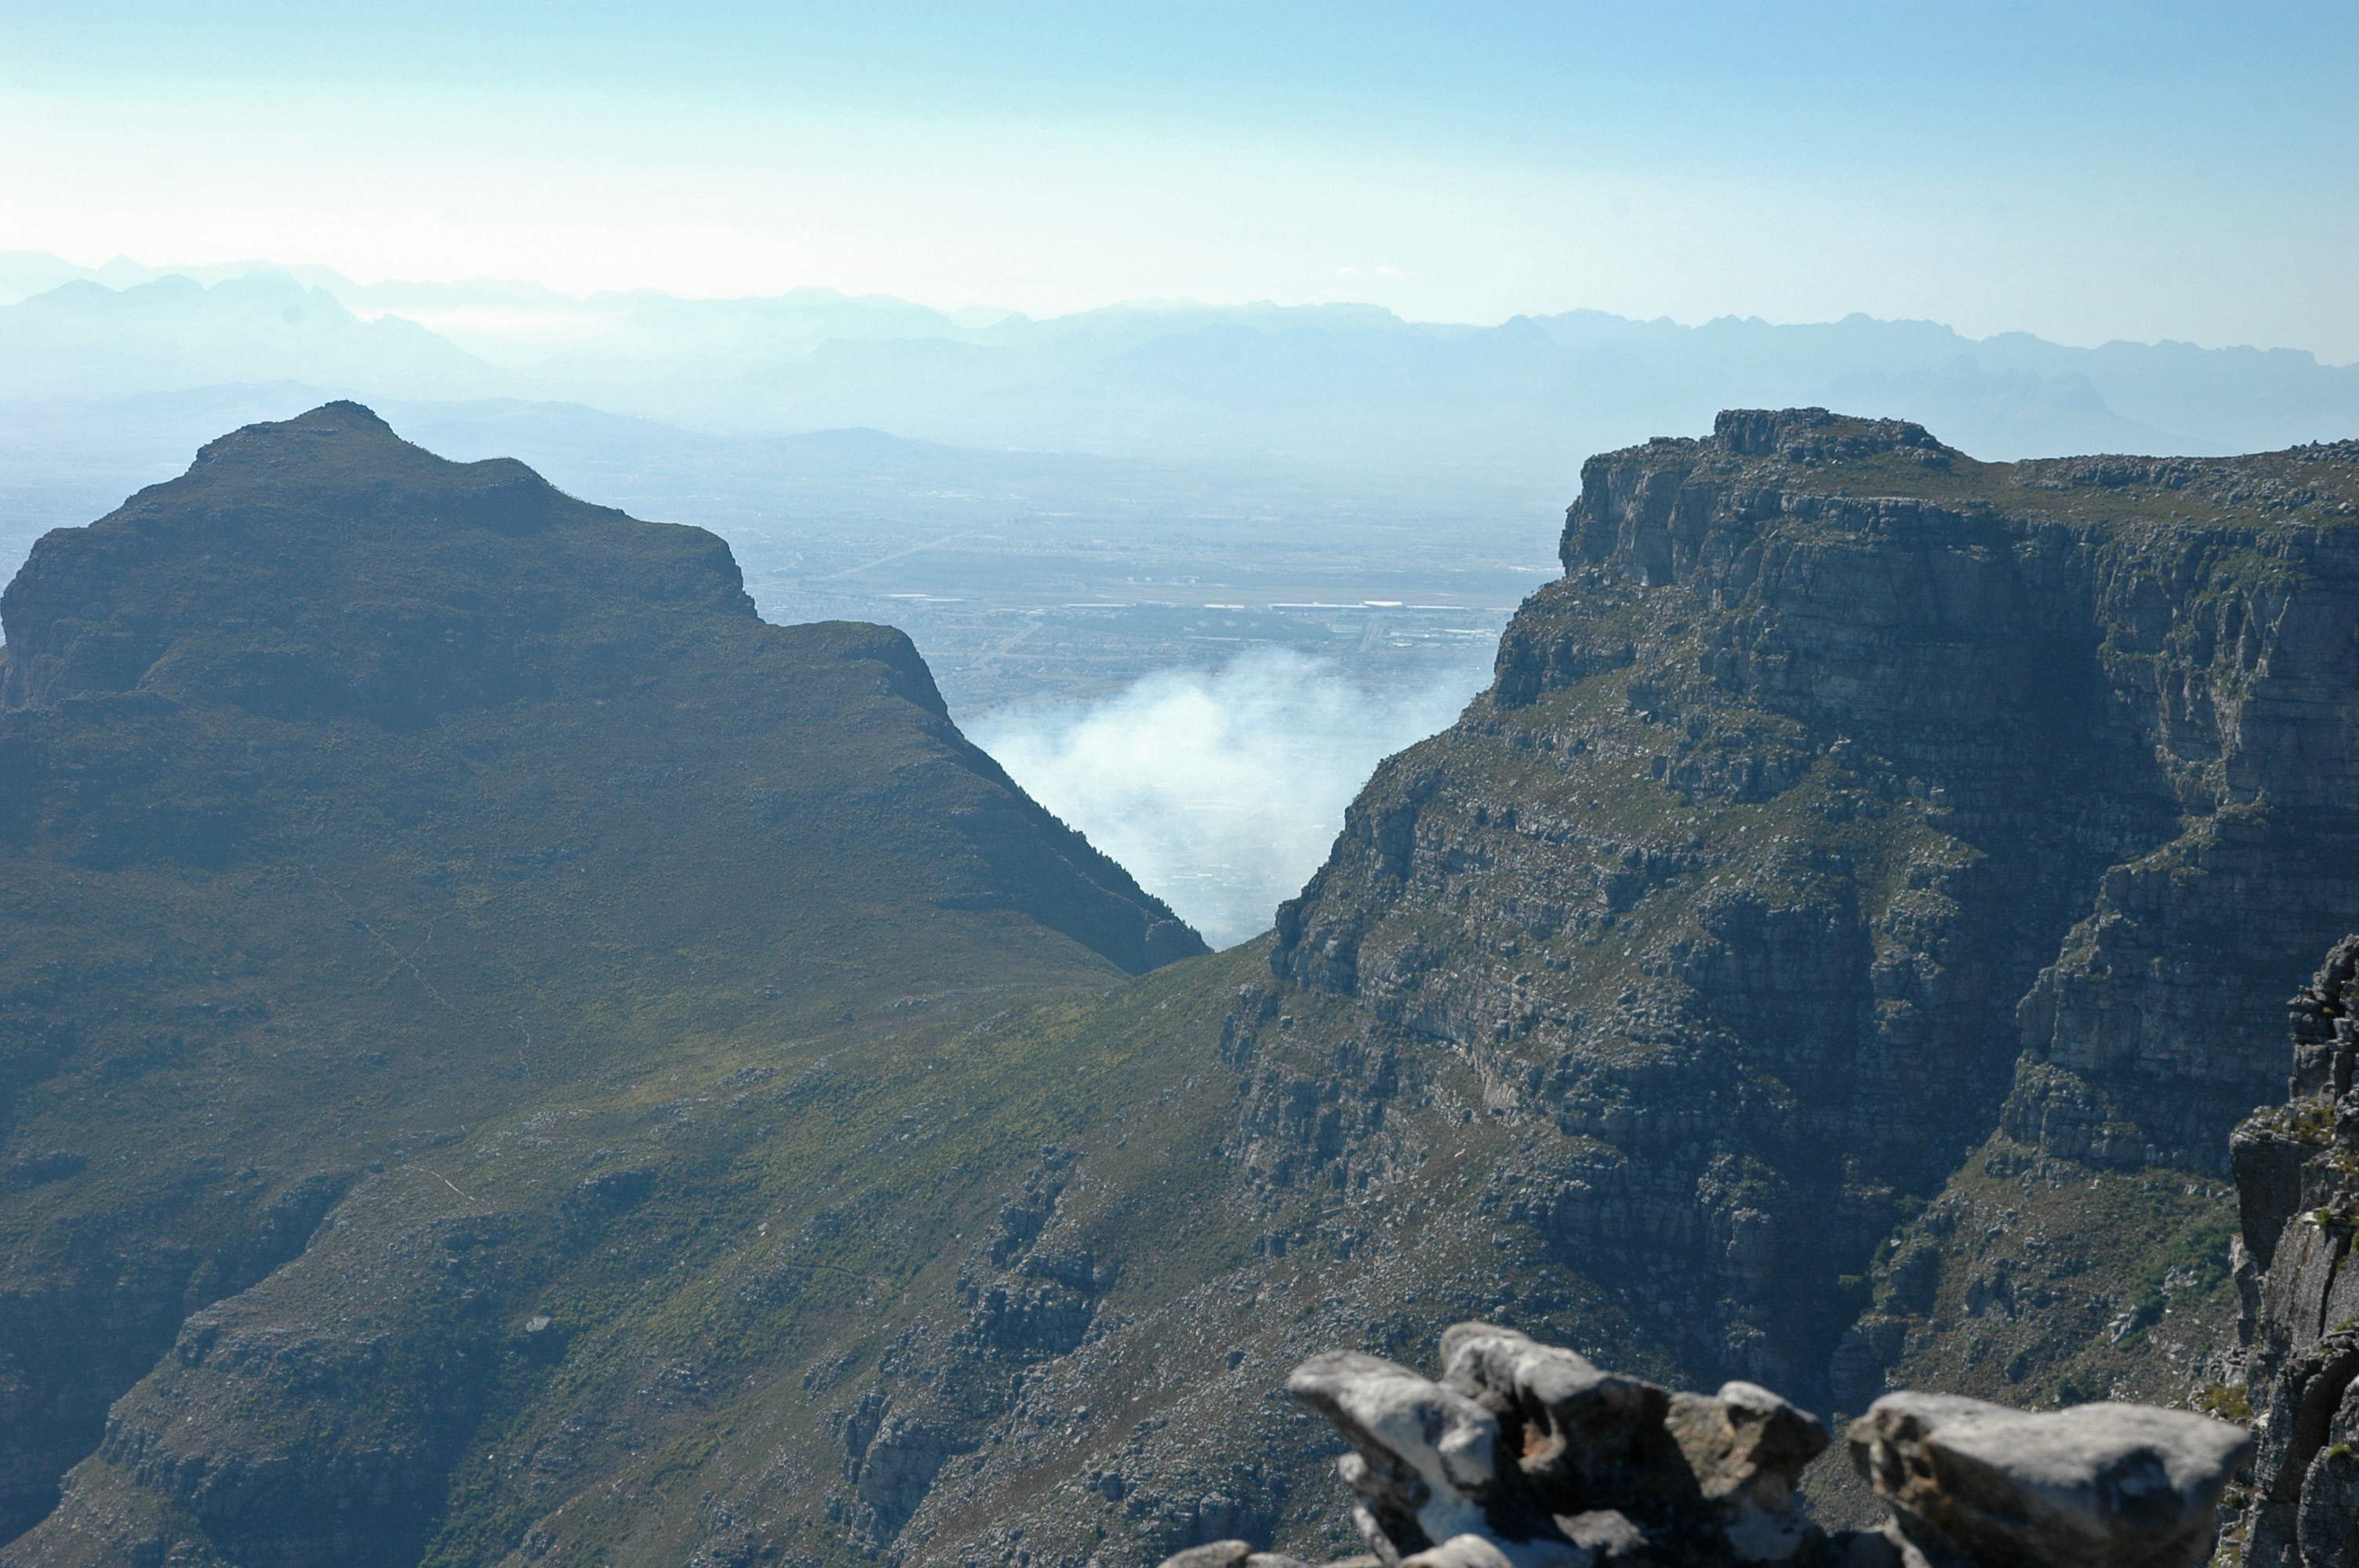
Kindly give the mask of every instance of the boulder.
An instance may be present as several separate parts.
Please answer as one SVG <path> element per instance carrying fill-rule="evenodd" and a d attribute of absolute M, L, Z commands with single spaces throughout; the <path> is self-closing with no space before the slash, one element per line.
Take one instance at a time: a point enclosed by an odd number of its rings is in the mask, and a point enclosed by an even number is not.
<path fill-rule="evenodd" d="M 1902 1392 L 1880 1398 L 1848 1433 L 1851 1457 L 1861 1476 L 1896 1509 L 1910 1540 L 1937 1541 L 1972 1563 L 2121 1568 L 2188 1568 L 2211 1555 L 2216 1506 L 2228 1479 L 2252 1451 L 2252 1435 L 2239 1427 L 2192 1413 L 2125 1404 L 2088 1404 L 2051 1412 L 2029 1412 L 1958 1396 Z"/>
<path fill-rule="evenodd" d="M 2209 1555 L 2222 1491 L 2254 1447 L 2245 1429 L 2190 1413 L 2114 1403 L 2034 1413 L 1954 1396 L 1900 1392 L 1879 1399 L 1848 1433 L 1852 1461 L 1895 1513 L 1879 1530 L 1828 1534 L 1810 1520 L 1796 1493 L 1801 1471 L 1829 1445 L 1824 1423 L 1767 1388 L 1733 1380 L 1712 1395 L 1673 1391 L 1493 1324 L 1465 1323 L 1443 1335 L 1439 1380 L 1374 1355 L 1335 1350 L 1309 1358 L 1288 1377 L 1288 1392 L 1328 1416 L 1352 1445 L 1336 1465 L 1353 1498 L 1353 1519 L 1373 1552 L 1347 1568 L 1611 1568 L 1646 1564 L 1718 1568 L 2190 1568 Z M 2315 1475 L 2277 1527 L 2287 1537 L 2333 1536 L 2337 1524 L 2322 1516 L 2359 1493 L 2359 1469 L 2347 1444 L 2326 1448 Z M 1163 1568 L 1299 1568 L 1294 1560 L 1255 1552 L 1245 1541 L 1221 1541 L 1179 1552 Z"/>
<path fill-rule="evenodd" d="M 1801 1466 L 1827 1445 L 1823 1425 L 1767 1390 L 1734 1382 L 1715 1396 L 1676 1394 L 1652 1382 L 1601 1369 L 1579 1354 L 1490 1324 L 1456 1325 L 1443 1336 L 1440 1381 L 1371 1356 L 1335 1351 L 1310 1358 L 1289 1378 L 1288 1390 L 1331 1418 L 1353 1446 L 1338 1469 L 1355 1497 L 1354 1519 L 1377 1556 L 1405 1568 L 1576 1568 L 1641 1561 L 1706 1564 L 1806 1563 L 1826 1544 L 1796 1506 L 1792 1487 Z"/>

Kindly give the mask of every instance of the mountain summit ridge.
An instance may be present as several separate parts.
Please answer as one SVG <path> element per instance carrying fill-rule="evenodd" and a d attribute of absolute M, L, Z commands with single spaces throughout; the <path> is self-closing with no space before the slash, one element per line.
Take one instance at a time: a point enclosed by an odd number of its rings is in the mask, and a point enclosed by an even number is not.
<path fill-rule="evenodd" d="M 644 523 L 565 495 L 513 459 L 454 464 L 405 442 L 364 406 L 336 401 L 289 421 L 247 427 L 206 445 L 182 477 L 147 488 L 95 524 L 46 535 L 0 597 L 0 702 L 26 709 L 80 696 L 133 692 L 187 703 L 224 703 L 280 720 L 364 719 L 382 728 L 418 730 L 451 712 L 526 701 L 603 704 L 639 687 L 715 635 L 756 655 L 795 640 L 834 644 L 834 656 L 871 665 L 886 691 L 915 705 L 970 773 L 1001 792 L 1021 796 L 996 762 L 958 735 L 926 664 L 904 633 L 884 628 L 772 628 L 760 622 L 728 545 L 703 528 Z M 1027 800 L 1035 830 L 1046 830 L 1087 888 L 1154 913 L 1120 960 L 1134 969 L 1201 949 L 1180 923 L 1102 856 Z"/>
<path fill-rule="evenodd" d="M 407 444 L 364 406 L 332 402 L 291 421 L 248 427 L 206 445 L 184 475 L 140 492 L 98 524 L 46 535 L 0 598 L 10 652 L 5 684 L 16 707 L 87 690 L 145 689 L 253 705 L 300 700 L 288 686 L 312 681 L 317 703 L 359 702 L 385 718 L 406 706 L 418 722 L 460 695 L 425 665 L 562 660 L 570 617 L 614 622 L 632 608 L 712 609 L 753 620 L 754 608 L 727 545 L 705 530 L 639 523 L 565 496 L 513 459 L 454 465 Z M 511 679 L 551 690 L 559 670 L 517 667 Z M 374 656 L 375 676 L 328 665 Z M 405 677 L 409 690 L 373 689 Z"/>

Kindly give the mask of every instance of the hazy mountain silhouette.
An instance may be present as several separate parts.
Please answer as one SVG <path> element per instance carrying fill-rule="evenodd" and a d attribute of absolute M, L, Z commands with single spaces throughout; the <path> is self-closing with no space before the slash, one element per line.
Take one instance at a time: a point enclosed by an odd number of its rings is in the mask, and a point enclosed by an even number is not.
<path fill-rule="evenodd" d="M 2359 366 L 2324 366 L 2303 351 L 2119 343 L 2078 350 L 2015 332 L 1974 341 L 1936 323 L 1853 318 L 1809 326 L 1724 318 L 1695 328 L 1582 310 L 1480 328 L 1408 322 L 1374 306 L 1129 305 L 1047 319 L 948 314 L 894 298 L 807 288 L 765 299 L 690 300 L 647 291 L 571 298 L 530 284 L 358 284 L 303 268 L 304 284 L 256 271 L 201 287 L 168 275 L 117 291 L 85 277 L 0 308 L 0 400 L 182 390 L 212 383 L 288 379 L 383 397 L 513 396 L 587 403 L 614 412 L 740 435 L 859 426 L 956 445 L 1076 451 L 1194 463 L 1240 463 L 1569 486 L 1581 454 L 1659 433 L 1697 430 L 1730 404 L 1864 404 L 1937 425 L 1985 460 L 2097 450 L 2198 455 L 2335 438 L 2359 426 Z M 0 271 L 27 288 L 58 275 L 54 259 L 16 254 Z"/>

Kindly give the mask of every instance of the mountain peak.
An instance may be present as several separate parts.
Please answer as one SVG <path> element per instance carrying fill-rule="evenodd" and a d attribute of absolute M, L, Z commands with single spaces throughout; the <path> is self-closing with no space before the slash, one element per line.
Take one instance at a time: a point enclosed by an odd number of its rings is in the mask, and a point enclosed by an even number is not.
<path fill-rule="evenodd" d="M 46 535 L 0 600 L 6 634 L 5 703 L 22 707 L 87 691 L 149 689 L 181 699 L 226 700 L 285 716 L 356 714 L 410 725 L 446 709 L 588 680 L 588 664 L 611 663 L 617 650 L 677 640 L 713 615 L 747 622 L 756 615 L 727 544 L 701 529 L 639 521 L 569 497 L 514 459 L 454 463 L 407 442 L 361 404 L 335 401 L 290 420 L 248 426 L 207 445 L 182 477 L 145 490 L 94 524 Z"/>
<path fill-rule="evenodd" d="M 349 399 L 332 400 L 288 421 L 246 427 L 256 430 L 302 430 L 324 436 L 352 431 L 396 441 L 401 439 L 386 421 L 364 405 Z"/>
<path fill-rule="evenodd" d="M 223 463 L 259 462 L 279 464 L 292 459 L 321 469 L 321 476 L 295 476 L 299 482 L 312 482 L 342 465 L 360 460 L 374 464 L 397 463 L 421 476 L 441 470 L 481 470 L 494 465 L 531 472 L 512 460 L 493 460 L 491 464 L 455 464 L 403 439 L 383 418 L 359 402 L 335 399 L 288 420 L 261 422 L 239 427 L 203 445 L 183 481 Z M 136 506 L 153 488 L 125 504 Z"/>

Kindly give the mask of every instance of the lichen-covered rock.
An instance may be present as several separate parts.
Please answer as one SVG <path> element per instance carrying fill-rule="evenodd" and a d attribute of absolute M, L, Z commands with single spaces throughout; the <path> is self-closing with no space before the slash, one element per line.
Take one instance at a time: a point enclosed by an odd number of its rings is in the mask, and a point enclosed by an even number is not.
<path fill-rule="evenodd" d="M 2085 1568 L 2188 1568 L 2211 1553 L 2216 1505 L 2234 1470 L 2252 1449 L 2245 1430 L 2204 1416 L 2143 1406 L 2101 1403 L 2047 1412 L 2029 1412 L 1956 1396 L 1903 1392 L 1886 1396 L 1852 1427 L 1847 1438 L 1854 1465 L 1900 1517 L 1903 1533 L 1920 1548 L 1935 1544 L 1976 1563 L 2076 1564 Z"/>
<path fill-rule="evenodd" d="M 1356 1496 L 1355 1520 L 1377 1552 L 1393 1562 L 1490 1524 L 1482 1502 L 1499 1491 L 1495 1458 L 1500 1426 L 1495 1417 L 1475 1402 L 1383 1358 L 1344 1350 L 1313 1357 L 1288 1377 L 1288 1390 L 1328 1417 L 1350 1439 L 1355 1452 L 1341 1462 L 1340 1472 Z"/>
<path fill-rule="evenodd" d="M 1168 1558 L 1166 1568 L 1310 1568 L 1302 1560 L 1286 1554 L 1255 1552 L 1247 1541 L 1229 1538 L 1186 1549 Z M 1376 1557 L 1351 1558 L 1328 1568 L 1376 1568 Z"/>
<path fill-rule="evenodd" d="M 1818 1419 L 1759 1385 L 1738 1381 L 1723 1385 L 1716 1396 L 1674 1393 L 1667 1423 L 1704 1497 L 1721 1510 L 1723 1532 L 1737 1555 L 1751 1562 L 1785 1559 L 1805 1544 L 1808 1526 L 1794 1506 L 1794 1491 L 1802 1469 L 1827 1447 L 1827 1431 Z"/>
<path fill-rule="evenodd" d="M 1575 1353 L 1486 1323 L 1465 1323 L 1444 1334 L 1440 1382 L 1378 1357 L 1340 1350 L 1310 1357 L 1288 1378 L 1288 1390 L 1333 1421 L 1353 1449 L 1338 1462 L 1361 1533 L 1384 1568 L 1602 1568 L 1608 1564 L 1678 1564 L 1684 1568 L 2190 1568 L 2211 1551 L 2216 1504 L 2253 1443 L 2244 1429 L 2200 1415 L 2136 1405 L 2099 1404 L 2037 1414 L 1954 1396 L 1899 1393 L 1881 1399 L 1848 1433 L 1853 1464 L 1896 1511 L 1882 1530 L 1826 1534 L 1797 1506 L 1795 1481 L 1828 1444 L 1824 1425 L 1769 1390 L 1737 1381 L 1707 1397 L 1608 1372 Z M 1171 1556 L 1163 1568 L 1282 1568 L 1282 1561 L 1227 1539 Z M 2321 1510 L 2350 1495 L 2359 1475 L 2340 1448 L 2316 1496 Z"/>
<path fill-rule="evenodd" d="M 1538 1344 L 1518 1332 L 1484 1324 L 1461 1324 L 1442 1336 L 1443 1383 L 1498 1414 L 1524 1489 L 1565 1514 L 1659 1488 L 1678 1471 L 1673 1454 L 1676 1444 L 1665 1423 L 1673 1396 L 1651 1382 L 1602 1370 L 1571 1350 Z"/>
<path fill-rule="evenodd" d="M 1717 1397 L 1679 1392 L 1598 1368 L 1578 1354 L 1486 1323 L 1454 1325 L 1442 1338 L 1443 1378 L 1433 1382 L 1397 1364 L 1353 1352 L 1332 1352 L 1307 1360 L 1288 1379 L 1288 1390 L 1332 1419 L 1353 1446 L 1338 1469 L 1355 1495 L 1354 1519 L 1377 1556 L 1406 1568 L 1579 1568 L 1591 1563 L 1654 1561 L 1710 1564 L 1816 1562 L 1828 1544 L 1796 1508 L 1792 1487 L 1800 1468 L 1827 1444 L 1823 1425 L 1771 1392 L 1748 1384 L 1729 1384 Z"/>

